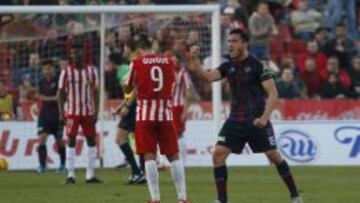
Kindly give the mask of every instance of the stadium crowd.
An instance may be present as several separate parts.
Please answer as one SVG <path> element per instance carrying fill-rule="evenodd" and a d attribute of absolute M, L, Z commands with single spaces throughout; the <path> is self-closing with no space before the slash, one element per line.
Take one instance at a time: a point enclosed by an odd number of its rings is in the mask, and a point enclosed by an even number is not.
<path fill-rule="evenodd" d="M 311 98 L 315 99 L 324 98 L 360 98 L 360 42 L 358 26 L 360 21 L 360 1 L 350 0 L 345 1 L 339 0 L 270 0 L 265 4 L 258 1 L 232 0 L 189 0 L 185 1 L 173 0 L 9 0 L 2 0 L 0 5 L 68 5 L 103 4 L 173 4 L 220 3 L 222 8 L 221 25 L 222 37 L 233 28 L 242 28 L 251 34 L 250 47 L 251 53 L 265 64 L 274 74 L 277 80 L 277 87 L 281 98 L 288 99 Z M 86 15 L 34 14 L 30 15 L 2 14 L 0 18 L 0 111 L 2 119 L 21 119 L 18 106 L 25 102 L 36 102 L 39 83 L 42 77 L 42 66 L 51 60 L 57 73 L 68 64 L 71 45 L 76 43 L 82 46 L 86 56 L 87 64 L 100 67 L 100 35 L 98 30 L 100 18 L 97 14 Z M 106 49 L 105 86 L 107 99 L 122 99 L 122 91 L 119 81 L 122 77 L 121 66 L 129 66 L 129 62 L 136 54 L 134 46 L 140 35 L 148 35 L 153 45 L 153 51 L 174 55 L 179 59 L 181 65 L 186 66 L 186 57 L 189 45 L 200 44 L 202 48 L 201 57 L 204 67 L 211 67 L 210 53 L 211 35 L 209 16 L 200 13 L 188 15 L 167 14 L 162 16 L 158 14 L 146 14 L 106 15 Z M 194 89 L 203 100 L 211 100 L 211 86 L 201 82 L 192 74 Z M 229 86 L 223 83 L 223 99 L 229 99 Z M 227 48 L 226 39 L 222 39 L 222 54 Z"/>

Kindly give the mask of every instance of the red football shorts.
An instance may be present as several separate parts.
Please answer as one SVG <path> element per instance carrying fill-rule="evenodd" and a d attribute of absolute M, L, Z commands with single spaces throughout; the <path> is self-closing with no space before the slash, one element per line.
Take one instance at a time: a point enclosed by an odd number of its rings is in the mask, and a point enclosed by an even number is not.
<path fill-rule="evenodd" d="M 66 133 L 68 137 L 76 137 L 79 132 L 79 127 L 81 126 L 84 136 L 89 137 L 94 136 L 95 138 L 96 132 L 96 128 L 94 123 L 93 122 L 93 116 L 80 116 L 68 115 L 66 118 Z"/>
<path fill-rule="evenodd" d="M 137 153 L 141 155 L 149 153 L 157 153 L 157 145 L 159 145 L 160 153 L 169 156 L 176 155 L 179 151 L 178 144 L 177 135 L 173 121 L 142 121 L 136 122 L 135 131 L 135 137 L 136 149 Z"/>
<path fill-rule="evenodd" d="M 183 106 L 177 106 L 172 108 L 174 121 L 175 127 L 179 137 L 180 137 L 185 130 L 185 123 L 181 120 L 181 116 L 182 116 L 184 110 Z"/>

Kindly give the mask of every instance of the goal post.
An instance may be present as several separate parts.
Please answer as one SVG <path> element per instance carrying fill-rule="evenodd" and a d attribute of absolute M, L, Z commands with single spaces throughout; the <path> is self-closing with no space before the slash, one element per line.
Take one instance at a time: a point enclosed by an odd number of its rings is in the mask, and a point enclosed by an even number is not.
<path fill-rule="evenodd" d="M 206 42 L 211 43 L 209 46 L 209 55 L 212 67 L 207 68 L 214 68 L 219 66 L 221 61 L 221 35 L 220 31 L 221 27 L 220 22 L 220 5 L 134 5 L 125 6 L 115 5 L 106 5 L 98 6 L 90 5 L 88 6 L 0 6 L 0 14 L 22 14 L 26 15 L 57 14 L 72 14 L 76 15 L 83 14 L 91 14 L 98 15 L 99 19 L 98 25 L 96 29 L 99 35 L 100 42 L 99 49 L 99 53 L 100 96 L 100 107 L 98 128 L 100 132 L 104 132 L 106 116 L 105 114 L 106 88 L 105 80 L 106 52 L 106 47 L 105 43 L 107 35 L 106 30 L 108 29 L 107 25 L 107 16 L 113 15 L 149 14 L 172 15 L 179 14 L 188 15 L 202 13 L 207 14 L 210 20 L 209 25 L 210 35 Z M 212 85 L 212 101 L 213 123 L 212 127 L 213 137 L 218 133 L 222 120 L 222 107 L 221 86 L 221 82 L 214 82 Z M 103 139 L 100 139 L 100 156 L 104 157 L 104 146 Z"/>

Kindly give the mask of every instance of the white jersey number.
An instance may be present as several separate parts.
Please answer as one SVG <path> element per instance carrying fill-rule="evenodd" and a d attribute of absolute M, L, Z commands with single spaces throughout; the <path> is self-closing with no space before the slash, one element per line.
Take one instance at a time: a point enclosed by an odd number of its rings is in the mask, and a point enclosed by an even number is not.
<path fill-rule="evenodd" d="M 152 66 L 151 69 L 151 80 L 157 83 L 157 85 L 153 90 L 154 92 L 158 92 L 162 90 L 163 86 L 163 74 L 162 69 L 158 66 Z"/>

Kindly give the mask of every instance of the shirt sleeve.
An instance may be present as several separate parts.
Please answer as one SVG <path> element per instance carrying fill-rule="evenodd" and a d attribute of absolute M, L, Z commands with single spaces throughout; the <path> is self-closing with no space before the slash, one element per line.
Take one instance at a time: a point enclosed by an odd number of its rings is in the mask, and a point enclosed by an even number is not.
<path fill-rule="evenodd" d="M 66 85 L 66 77 L 67 73 L 66 72 L 66 68 L 63 68 L 61 71 L 59 79 L 58 88 L 59 89 L 64 89 Z"/>
<path fill-rule="evenodd" d="M 227 67 L 227 63 L 222 63 L 217 69 L 220 73 L 221 74 L 221 78 L 223 78 L 227 76 L 227 72 L 228 68 Z"/>
<path fill-rule="evenodd" d="M 259 62 L 256 66 L 255 72 L 257 80 L 261 83 L 262 82 L 266 80 L 271 79 L 273 78 L 272 74 L 270 70 L 267 66 L 265 66 Z"/>

